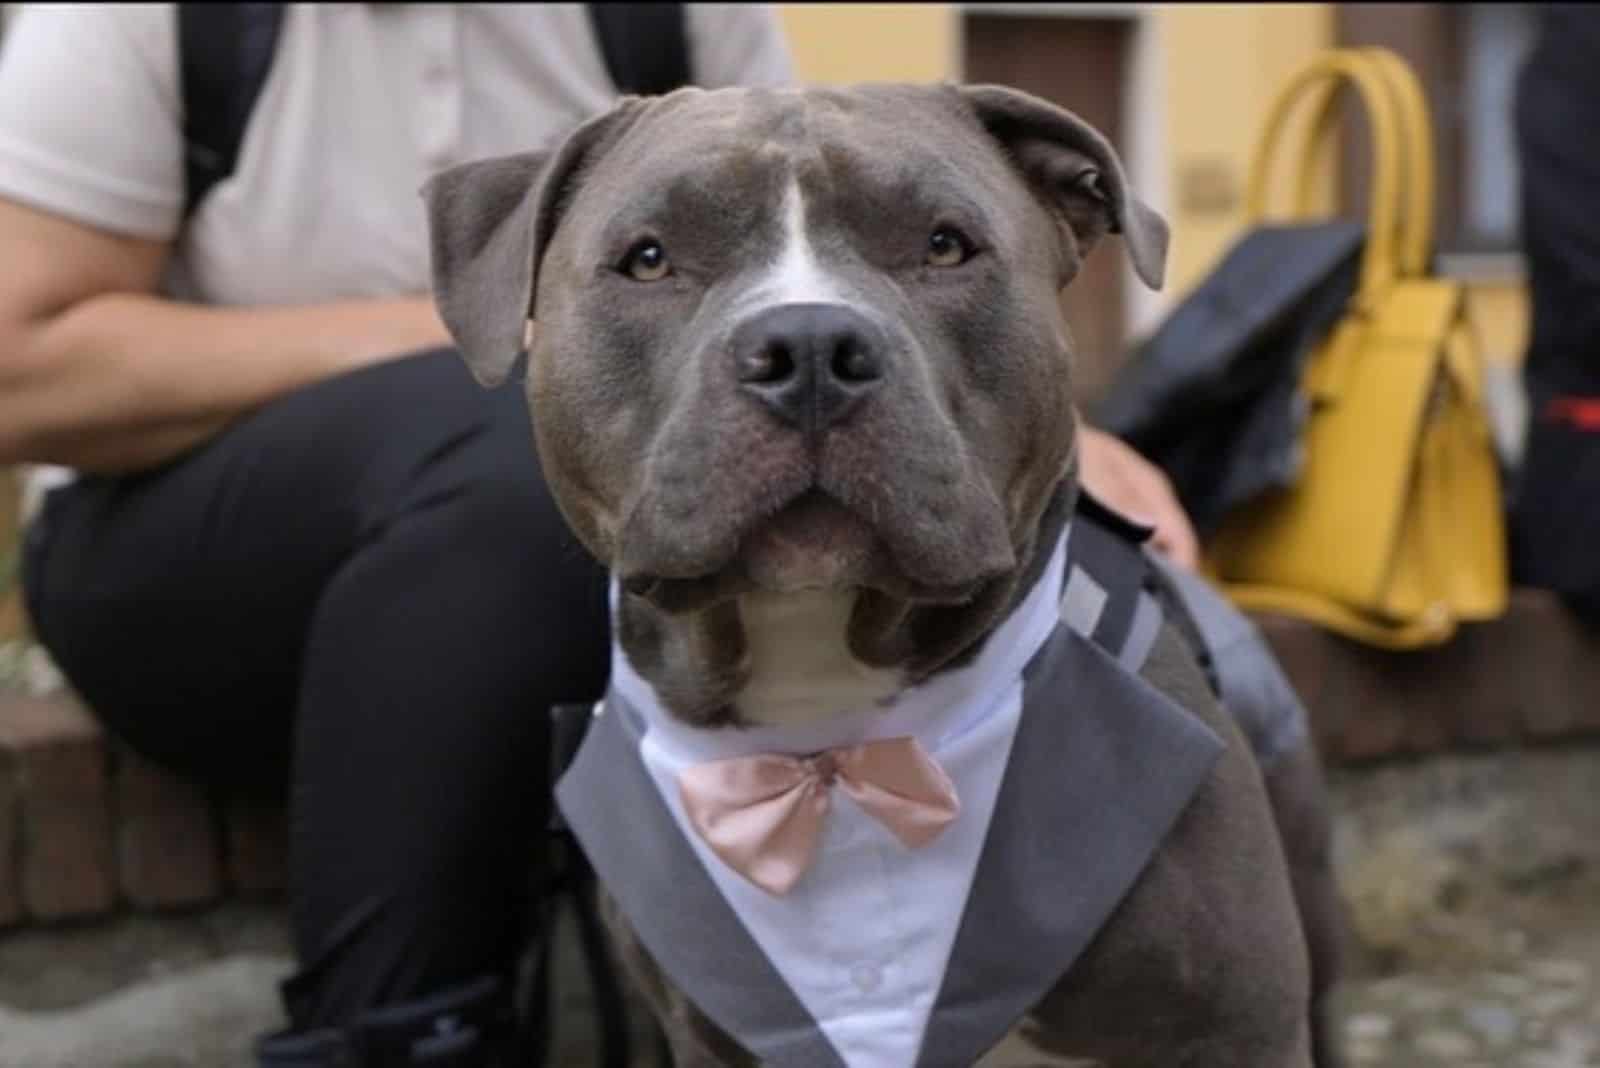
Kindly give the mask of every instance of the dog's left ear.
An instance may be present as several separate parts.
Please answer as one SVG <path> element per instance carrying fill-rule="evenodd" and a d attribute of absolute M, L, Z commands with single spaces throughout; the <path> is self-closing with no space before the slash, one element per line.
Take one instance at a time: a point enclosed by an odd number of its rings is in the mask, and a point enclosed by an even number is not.
<path fill-rule="evenodd" d="M 987 131 L 1002 145 L 1070 235 L 1080 259 L 1108 232 L 1122 235 L 1137 275 L 1152 289 L 1161 288 L 1170 234 L 1164 218 L 1132 194 L 1116 151 L 1098 131 L 1073 113 L 1026 93 L 994 84 L 956 87 Z"/>
<path fill-rule="evenodd" d="M 475 378 L 484 386 L 493 387 L 505 381 L 523 348 L 528 319 L 533 318 L 539 263 L 580 170 L 617 137 L 644 101 L 629 96 L 609 112 L 583 124 L 552 149 L 486 159 L 455 166 L 432 177 L 421 189 L 428 219 L 434 299 L 443 320 Z"/>

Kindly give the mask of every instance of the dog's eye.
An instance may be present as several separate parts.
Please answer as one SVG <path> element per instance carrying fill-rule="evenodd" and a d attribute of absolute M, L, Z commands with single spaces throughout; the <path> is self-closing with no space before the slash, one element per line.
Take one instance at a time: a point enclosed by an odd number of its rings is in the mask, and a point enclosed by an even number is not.
<path fill-rule="evenodd" d="M 640 282 L 651 282 L 663 279 L 671 272 L 671 265 L 664 248 L 659 241 L 652 239 L 645 239 L 633 246 L 623 260 L 621 267 L 622 272 Z"/>
<path fill-rule="evenodd" d="M 960 265 L 972 256 L 974 249 L 969 239 L 957 229 L 946 226 L 935 229 L 929 237 L 925 259 L 927 265 L 937 267 L 951 267 Z"/>

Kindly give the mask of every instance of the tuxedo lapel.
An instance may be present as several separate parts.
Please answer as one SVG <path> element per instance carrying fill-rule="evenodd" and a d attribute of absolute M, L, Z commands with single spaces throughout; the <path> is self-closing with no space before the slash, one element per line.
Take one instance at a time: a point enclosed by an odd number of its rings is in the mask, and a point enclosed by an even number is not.
<path fill-rule="evenodd" d="M 844 1068 L 844 1064 L 816 1022 L 764 954 L 727 903 L 684 838 L 639 755 L 640 728 L 626 702 L 613 693 L 590 729 L 571 767 L 556 788 L 558 804 L 606 889 L 615 899 L 645 947 L 670 979 L 706 1016 L 768 1064 L 781 1068 Z"/>
<path fill-rule="evenodd" d="M 1022 717 L 948 967 L 923 1040 L 918 1068 L 944 1068 L 975 1063 L 1065 974 L 1124 897 L 1225 749 L 1222 740 L 1208 727 L 1064 624 L 1026 668 Z"/>

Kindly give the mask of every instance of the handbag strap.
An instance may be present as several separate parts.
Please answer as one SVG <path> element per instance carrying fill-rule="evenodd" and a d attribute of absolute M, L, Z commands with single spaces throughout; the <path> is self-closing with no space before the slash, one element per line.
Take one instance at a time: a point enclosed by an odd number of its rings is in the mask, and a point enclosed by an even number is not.
<path fill-rule="evenodd" d="M 1358 307 L 1374 299 L 1398 274 L 1395 250 L 1397 213 L 1400 203 L 1402 181 L 1399 138 L 1389 92 L 1371 65 L 1349 50 L 1332 50 L 1322 54 L 1294 75 L 1272 103 L 1253 157 L 1246 199 L 1246 220 L 1254 225 L 1263 219 L 1270 168 L 1295 106 L 1310 93 L 1330 93 L 1341 84 L 1353 84 L 1363 100 L 1373 131 L 1375 163 L 1368 233 L 1356 299 Z"/>
<path fill-rule="evenodd" d="M 1387 87 L 1396 110 L 1404 180 L 1405 204 L 1399 227 L 1399 269 L 1402 277 L 1421 277 L 1427 274 L 1433 245 L 1436 172 L 1431 117 L 1424 93 L 1411 67 L 1392 51 L 1378 46 L 1350 50 L 1371 65 L 1374 73 Z M 1311 165 L 1317 148 L 1331 143 L 1331 133 L 1337 127 L 1339 115 L 1336 107 L 1338 82 L 1327 82 L 1314 110 L 1309 135 L 1301 152 L 1295 203 L 1298 218 L 1312 215 L 1315 168 Z"/>
<path fill-rule="evenodd" d="M 1394 91 L 1401 125 L 1402 144 L 1406 147 L 1409 172 L 1409 202 L 1406 212 L 1406 226 L 1402 233 L 1401 267 L 1408 277 L 1422 277 L 1428 273 L 1433 250 L 1435 220 L 1436 170 L 1433 121 L 1425 94 L 1413 69 L 1396 52 L 1383 48 L 1368 48 L 1370 54 Z"/>

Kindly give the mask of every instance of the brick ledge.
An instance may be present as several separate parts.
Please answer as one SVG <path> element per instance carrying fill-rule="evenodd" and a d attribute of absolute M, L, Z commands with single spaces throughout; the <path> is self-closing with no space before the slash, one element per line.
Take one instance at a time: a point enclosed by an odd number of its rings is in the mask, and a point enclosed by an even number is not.
<path fill-rule="evenodd" d="M 45 698 L 0 695 L 0 926 L 97 916 L 118 908 L 167 909 L 202 905 L 232 895 L 279 894 L 285 886 L 287 833 L 283 811 L 276 806 L 223 803 L 155 768 L 105 736 L 81 705 L 69 696 Z M 1309 707 L 1313 732 L 1329 765 L 1342 765 L 1476 747 L 1514 745 L 1600 733 L 1600 633 L 1586 631 L 1550 594 L 1517 589 L 1505 618 L 1467 627 L 1443 648 L 1395 654 L 1360 646 L 1301 621 L 1262 614 L 1257 621 Z"/>
<path fill-rule="evenodd" d="M 1329 764 L 1357 763 L 1384 758 L 1426 755 L 1442 751 L 1555 740 L 1600 732 L 1600 631 L 1586 629 L 1550 592 L 1515 588 L 1506 614 L 1497 620 L 1464 626 L 1448 644 L 1432 649 L 1400 653 L 1370 648 L 1328 633 L 1304 621 L 1263 614 L 1255 618 L 1308 707 L 1314 734 Z"/>
<path fill-rule="evenodd" d="M 286 828 L 281 807 L 221 801 L 159 769 L 106 736 L 82 706 L 70 696 L 38 697 L 0 695 L 0 928 L 23 922 L 49 922 L 103 915 L 123 904 L 141 909 L 172 909 L 204 905 L 230 894 L 275 894 L 285 887 Z"/>

